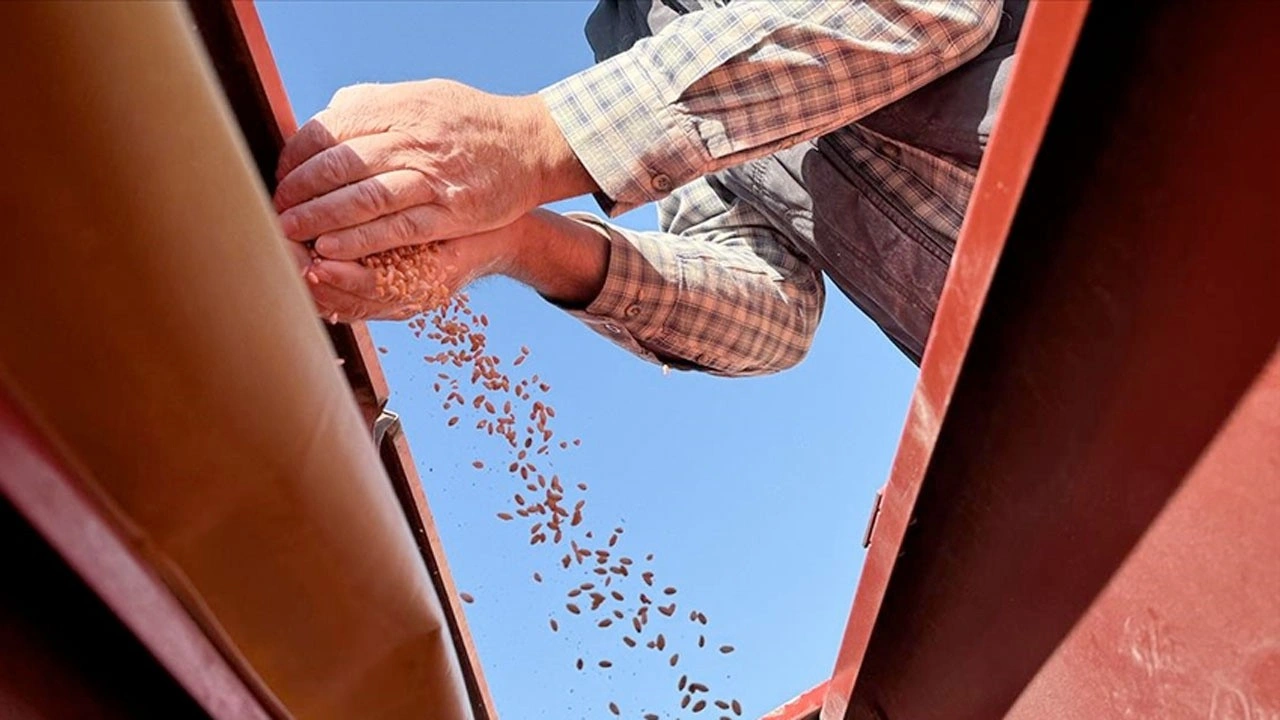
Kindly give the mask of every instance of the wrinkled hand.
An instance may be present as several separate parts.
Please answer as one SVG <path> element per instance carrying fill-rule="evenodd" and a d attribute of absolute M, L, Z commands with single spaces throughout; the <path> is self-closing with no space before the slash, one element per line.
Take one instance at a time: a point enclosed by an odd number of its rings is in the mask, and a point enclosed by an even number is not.
<path fill-rule="evenodd" d="M 505 226 L 544 202 L 591 189 L 583 184 L 584 173 L 539 97 L 497 97 L 452 81 L 432 80 L 384 85 L 358 85 L 338 90 L 327 108 L 307 123 L 288 141 L 280 156 L 274 200 L 285 236 L 294 241 L 316 240 L 315 250 L 326 259 L 352 260 L 390 248 L 464 237 Z"/>
<path fill-rule="evenodd" d="M 320 315 L 332 322 L 348 322 L 368 320 L 404 320 L 412 317 L 422 310 L 422 299 L 389 294 L 378 286 L 377 271 L 359 261 L 329 259 L 310 253 L 302 243 L 288 243 L 303 252 L 291 251 L 311 292 Z M 467 237 L 436 242 L 436 259 L 444 272 L 442 279 L 451 296 L 478 278 L 503 271 L 513 256 L 515 225 Z"/>

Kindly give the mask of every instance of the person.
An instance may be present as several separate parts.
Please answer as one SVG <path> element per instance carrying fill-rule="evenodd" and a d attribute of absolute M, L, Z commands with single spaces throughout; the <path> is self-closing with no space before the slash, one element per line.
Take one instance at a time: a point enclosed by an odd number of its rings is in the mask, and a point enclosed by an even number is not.
<path fill-rule="evenodd" d="M 372 273 L 358 259 L 399 246 L 436 243 L 455 289 L 485 275 L 502 274 L 519 280 L 633 354 L 668 366 L 733 376 L 771 373 L 797 364 L 807 353 L 825 303 L 823 273 L 918 364 L 1011 62 L 1026 0 L 863 1 L 601 0 L 587 21 L 586 34 L 598 63 L 531 96 L 497 96 L 447 80 L 348 86 L 289 140 L 280 155 L 274 199 L 284 233 L 307 268 L 319 312 L 335 321 L 395 317 L 397 310 L 380 301 Z M 585 213 L 555 214 L 539 206 L 591 192 L 610 217 L 645 203 L 658 202 L 659 232 L 634 232 Z"/>

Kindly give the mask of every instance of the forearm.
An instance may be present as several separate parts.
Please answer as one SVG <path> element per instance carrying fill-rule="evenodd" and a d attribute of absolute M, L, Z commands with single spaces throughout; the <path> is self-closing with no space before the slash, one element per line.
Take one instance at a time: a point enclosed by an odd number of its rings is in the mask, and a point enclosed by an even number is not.
<path fill-rule="evenodd" d="M 573 151 L 613 204 L 605 203 L 611 214 L 658 199 L 691 180 L 772 152 L 846 125 L 898 99 L 978 54 L 998 28 L 1001 4 L 996 0 L 950 0 L 936 3 L 808 0 L 793 2 L 737 2 L 684 15 L 628 50 L 546 89 L 541 93 Z"/>
<path fill-rule="evenodd" d="M 607 276 L 610 254 L 609 242 L 599 230 L 589 225 L 553 212 L 539 209 L 518 220 L 518 226 L 511 236 L 508 252 L 509 260 L 502 269 L 503 273 L 531 287 L 548 299 L 566 307 L 586 307 L 598 296 Z"/>
<path fill-rule="evenodd" d="M 725 375 L 752 375 L 779 371 L 797 363 L 805 356 L 821 313 L 823 287 L 819 272 L 786 247 L 775 231 L 743 204 L 722 205 L 704 181 L 683 193 L 701 188 L 698 198 L 679 213 L 672 232 L 636 232 L 612 226 L 586 214 L 564 217 L 543 210 L 525 217 L 507 234 L 509 251 L 498 272 L 524 282 L 623 349 L 649 361 Z"/>

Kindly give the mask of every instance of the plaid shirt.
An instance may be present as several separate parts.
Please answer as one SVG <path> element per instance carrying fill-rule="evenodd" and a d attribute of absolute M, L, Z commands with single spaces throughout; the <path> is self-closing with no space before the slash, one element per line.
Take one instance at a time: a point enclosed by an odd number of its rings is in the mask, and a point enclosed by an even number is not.
<path fill-rule="evenodd" d="M 611 241 L 607 282 L 595 301 L 575 315 L 624 348 L 650 360 L 727 375 L 763 374 L 792 366 L 805 356 L 821 316 L 824 293 L 821 275 L 765 217 L 724 188 L 712 173 L 841 128 L 900 98 L 972 58 L 986 46 L 999 24 L 999 0 L 896 1 L 776 0 L 721 4 L 702 0 L 703 10 L 679 16 L 628 50 L 543 90 L 541 94 L 578 158 L 600 186 L 602 206 L 611 216 L 650 201 L 659 201 L 659 232 L 634 232 L 579 213 L 577 217 L 598 227 Z M 934 189 L 962 209 L 972 186 L 972 173 L 956 173 L 953 164 L 940 159 L 952 186 Z M 955 229 L 956 219 L 938 217 L 938 203 L 923 200 L 915 209 L 922 223 Z M 920 177 L 893 177 L 910 171 L 886 167 L 884 181 L 908 186 Z"/>

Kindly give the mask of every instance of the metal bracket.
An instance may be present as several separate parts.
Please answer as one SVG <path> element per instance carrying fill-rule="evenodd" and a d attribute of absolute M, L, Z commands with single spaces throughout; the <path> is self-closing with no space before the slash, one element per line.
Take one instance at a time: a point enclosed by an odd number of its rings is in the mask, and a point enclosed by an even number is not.
<path fill-rule="evenodd" d="M 867 522 L 862 541 L 862 546 L 864 549 L 869 547 L 880 512 L 884 489 L 882 488 L 876 492 L 872 509 Z"/>
<path fill-rule="evenodd" d="M 384 408 L 374 421 L 372 431 L 375 447 L 381 447 L 384 439 L 390 433 L 398 432 L 400 425 L 400 419 L 397 413 Z"/>

